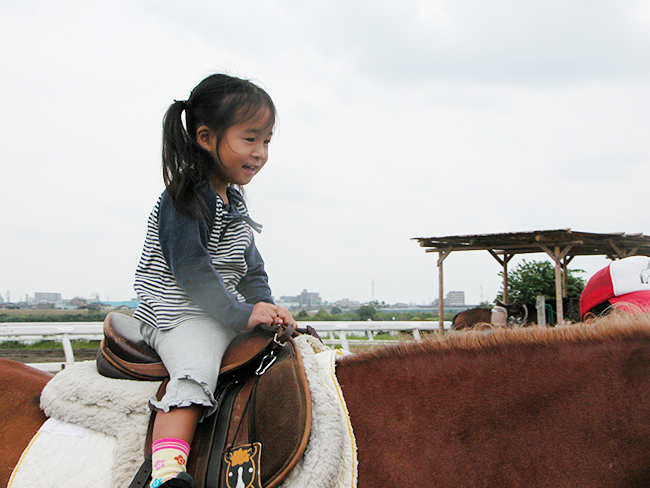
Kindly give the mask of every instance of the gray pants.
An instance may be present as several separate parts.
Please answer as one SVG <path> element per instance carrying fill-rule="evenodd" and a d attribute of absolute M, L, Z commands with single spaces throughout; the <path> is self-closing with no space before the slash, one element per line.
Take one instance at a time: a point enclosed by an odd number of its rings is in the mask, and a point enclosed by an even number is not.
<path fill-rule="evenodd" d="M 208 317 L 196 317 L 187 320 L 172 329 L 158 329 L 142 322 L 141 331 L 146 343 L 156 350 L 170 374 L 170 379 L 164 397 L 159 402 L 154 396 L 149 403 L 155 408 L 168 412 L 171 407 L 184 407 L 193 404 L 206 406 L 202 419 L 215 411 L 217 406 L 214 396 L 222 357 L 227 347 L 236 335 L 232 330 Z"/>

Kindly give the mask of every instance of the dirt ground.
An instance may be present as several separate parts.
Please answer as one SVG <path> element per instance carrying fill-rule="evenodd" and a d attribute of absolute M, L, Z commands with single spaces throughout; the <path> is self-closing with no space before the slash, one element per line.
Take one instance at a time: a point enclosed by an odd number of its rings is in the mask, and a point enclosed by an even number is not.
<path fill-rule="evenodd" d="M 28 349 L 0 349 L 0 358 L 3 358 L 23 363 L 37 363 L 60 362 L 65 361 L 65 356 L 62 348 L 56 349 L 30 350 Z M 94 360 L 96 355 L 97 349 L 74 349 L 74 353 L 75 361 L 79 361 Z"/>

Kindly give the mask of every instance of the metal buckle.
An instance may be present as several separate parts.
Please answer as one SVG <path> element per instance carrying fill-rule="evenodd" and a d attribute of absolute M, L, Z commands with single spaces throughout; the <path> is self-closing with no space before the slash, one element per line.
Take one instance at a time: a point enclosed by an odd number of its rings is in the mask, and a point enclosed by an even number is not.
<path fill-rule="evenodd" d="M 286 345 L 286 341 L 282 342 L 280 342 L 278 338 L 279 336 L 279 329 L 275 332 L 273 340 L 277 345 L 283 347 Z"/>
<path fill-rule="evenodd" d="M 260 364 L 255 372 L 256 375 L 260 376 L 264 374 L 275 362 L 277 359 L 272 350 L 272 352 L 262 358 Z"/>

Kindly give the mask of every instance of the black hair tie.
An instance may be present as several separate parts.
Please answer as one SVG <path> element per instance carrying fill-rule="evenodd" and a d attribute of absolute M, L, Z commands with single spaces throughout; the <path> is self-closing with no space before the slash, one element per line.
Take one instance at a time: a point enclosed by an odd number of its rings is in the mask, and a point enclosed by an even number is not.
<path fill-rule="evenodd" d="M 183 105 L 183 109 L 185 109 L 186 110 L 191 108 L 191 104 L 190 100 L 174 100 L 175 103 L 182 103 Z"/>

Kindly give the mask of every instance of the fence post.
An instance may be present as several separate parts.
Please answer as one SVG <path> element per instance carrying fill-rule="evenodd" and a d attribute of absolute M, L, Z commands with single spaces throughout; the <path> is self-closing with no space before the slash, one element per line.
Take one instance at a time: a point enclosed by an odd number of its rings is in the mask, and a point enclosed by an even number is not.
<path fill-rule="evenodd" d="M 69 335 L 70 334 L 64 333 L 61 338 L 62 346 L 64 351 L 66 364 L 70 364 L 74 363 L 74 356 L 72 346 Z"/>
<path fill-rule="evenodd" d="M 545 296 L 539 294 L 536 298 L 537 322 L 539 326 L 546 326 L 546 315 Z"/>
<path fill-rule="evenodd" d="M 349 350 L 349 344 L 348 344 L 346 331 L 342 331 L 344 330 L 340 331 L 339 332 L 339 336 L 341 343 L 342 348 L 346 350 Z"/>

